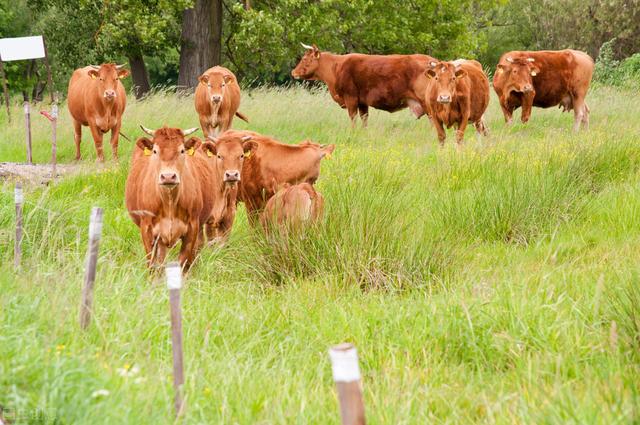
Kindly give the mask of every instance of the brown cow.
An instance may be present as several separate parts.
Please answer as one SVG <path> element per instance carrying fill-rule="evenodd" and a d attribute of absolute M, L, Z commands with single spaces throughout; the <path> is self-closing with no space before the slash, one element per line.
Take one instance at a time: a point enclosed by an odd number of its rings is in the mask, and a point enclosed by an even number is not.
<path fill-rule="evenodd" d="M 211 184 L 206 188 L 213 196 L 213 207 L 210 214 L 205 223 L 206 238 L 212 242 L 224 243 L 228 237 L 235 219 L 238 188 L 238 184 L 242 178 L 241 172 L 243 168 L 244 158 L 250 156 L 251 152 L 257 148 L 257 143 L 251 140 L 252 135 L 241 135 L 234 133 L 224 133 L 219 139 L 211 138 L 203 143 L 201 149 L 201 154 L 205 157 L 213 174 Z"/>
<path fill-rule="evenodd" d="M 68 88 L 68 107 L 74 126 L 74 140 L 76 148 L 76 161 L 81 158 L 80 147 L 82 126 L 89 126 L 94 140 L 98 161 L 104 161 L 103 146 L 103 134 L 111 130 L 111 138 L 112 154 L 114 159 L 118 158 L 118 146 L 121 124 L 121 120 L 126 104 L 126 95 L 124 87 L 119 80 L 128 76 L 130 72 L 121 65 L 106 63 L 99 66 L 92 65 L 75 70 L 70 80 Z"/>
<path fill-rule="evenodd" d="M 424 94 L 427 84 L 427 80 L 424 73 L 433 58 L 427 55 L 416 54 L 412 55 L 377 55 L 353 54 L 339 55 L 319 51 L 315 45 L 309 46 L 303 44 L 307 51 L 291 74 L 295 79 L 320 80 L 326 83 L 332 97 L 342 108 L 346 108 L 353 125 L 355 126 L 356 113 L 360 114 L 364 126 L 367 125 L 369 107 L 392 112 L 409 107 L 416 117 L 420 118 L 425 113 Z"/>
<path fill-rule="evenodd" d="M 574 110 L 574 130 L 579 131 L 581 124 L 584 129 L 588 127 L 590 111 L 585 101 L 594 69 L 594 61 L 589 55 L 583 52 L 574 50 L 564 50 L 560 51 L 514 51 L 503 54 L 500 59 L 493 81 L 494 88 L 499 98 L 505 119 L 509 125 L 512 121 L 512 112 L 522 105 L 521 119 L 524 124 L 529 120 L 533 106 L 546 108 L 558 105 L 565 111 Z"/>
<path fill-rule="evenodd" d="M 235 115 L 247 122 L 247 117 L 238 111 L 240 103 L 240 89 L 235 75 L 229 69 L 219 66 L 215 66 L 204 72 L 199 78 L 199 83 L 196 89 L 195 96 L 195 108 L 198 113 L 201 127 L 205 136 L 215 137 L 219 132 L 223 132 L 230 128 Z"/>
<path fill-rule="evenodd" d="M 322 195 L 314 189 L 312 185 L 308 183 L 301 183 L 296 185 L 292 185 L 285 183 L 282 188 L 273 196 L 268 201 L 261 215 L 260 220 L 265 230 L 269 230 L 270 226 L 277 225 L 285 234 L 287 230 L 300 230 L 307 224 L 315 222 L 321 217 L 324 205 L 324 199 Z"/>
<path fill-rule="evenodd" d="M 286 183 L 292 184 L 292 185 L 305 182 L 313 185 L 319 177 L 320 169 L 320 161 L 334 151 L 335 144 L 321 145 L 308 141 L 304 141 L 296 145 L 285 144 L 251 131 L 228 130 L 222 137 L 235 137 L 252 136 L 251 140 L 257 143 L 257 148 L 254 149 L 249 157 L 244 160 L 242 171 L 242 179 L 239 187 L 238 200 L 245 204 L 250 220 L 254 222 L 258 214 L 264 207 L 268 199 L 274 195 L 277 188 Z"/>
<path fill-rule="evenodd" d="M 472 122 L 477 130 L 478 134 L 487 135 L 488 131 L 483 119 L 483 115 L 489 103 L 489 82 L 479 62 L 472 60 L 458 60 L 451 62 L 432 62 L 430 68 L 425 72 L 430 82 L 425 94 L 427 110 L 433 124 L 437 131 L 440 145 L 444 145 L 446 135 L 443 125 L 450 129 L 454 124 L 457 128 L 456 139 L 458 146 L 462 144 L 467 123 Z"/>
<path fill-rule="evenodd" d="M 194 150 L 202 142 L 197 138 L 184 138 L 198 129 L 183 130 L 164 127 L 154 131 L 143 127 L 144 131 L 152 136 L 151 140 L 144 137 L 138 139 L 132 157 L 132 162 L 126 184 L 125 198 L 128 211 L 135 224 L 139 227 L 148 261 L 150 267 L 163 262 L 168 248 L 174 246 L 178 240 L 182 241 L 179 259 L 182 266 L 186 269 L 191 265 L 197 252 L 200 227 L 210 215 L 212 202 L 211 197 L 202 188 L 212 186 L 211 173 L 207 172 L 208 166 L 205 158 L 194 155 Z"/>

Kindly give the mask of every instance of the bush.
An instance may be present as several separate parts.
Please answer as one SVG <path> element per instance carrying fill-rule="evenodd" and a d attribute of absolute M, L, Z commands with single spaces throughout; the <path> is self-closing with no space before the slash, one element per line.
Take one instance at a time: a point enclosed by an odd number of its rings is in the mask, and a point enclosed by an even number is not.
<path fill-rule="evenodd" d="M 640 78 L 640 53 L 637 53 L 621 61 L 614 59 L 614 51 L 613 47 L 616 40 L 615 38 L 607 42 L 603 43 L 595 65 L 595 69 L 594 80 L 600 83 L 617 86 L 630 85 L 637 83 Z"/>

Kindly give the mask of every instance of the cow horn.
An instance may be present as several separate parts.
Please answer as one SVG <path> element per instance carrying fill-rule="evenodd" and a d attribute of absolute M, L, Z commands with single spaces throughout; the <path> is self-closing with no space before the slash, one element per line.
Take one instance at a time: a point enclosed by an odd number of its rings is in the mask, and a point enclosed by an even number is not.
<path fill-rule="evenodd" d="M 530 62 L 534 62 L 535 60 L 534 58 L 530 57 L 526 59 L 528 60 L 526 61 Z"/>
<path fill-rule="evenodd" d="M 210 135 L 206 137 L 206 139 L 211 141 L 212 142 L 216 143 L 220 140 L 219 139 L 213 136 L 210 136 Z"/>
<path fill-rule="evenodd" d="M 241 140 L 243 141 L 247 141 L 252 139 L 252 136 L 250 135 L 246 135 L 242 137 Z"/>
<path fill-rule="evenodd" d="M 197 131 L 200 128 L 196 127 L 195 128 L 191 128 L 183 131 L 183 135 L 186 136 L 190 135 Z"/>
<path fill-rule="evenodd" d="M 434 68 L 437 66 L 437 62 L 433 61 L 431 61 L 430 64 L 431 67 Z"/>
<path fill-rule="evenodd" d="M 142 125 L 140 125 L 141 129 L 147 134 L 153 137 L 154 135 L 155 137 L 155 130 L 152 130 L 147 128 Z"/>
<path fill-rule="evenodd" d="M 99 70 L 100 68 L 100 66 L 96 65 L 89 65 L 91 68 L 95 70 Z"/>
<path fill-rule="evenodd" d="M 303 47 L 304 48 L 309 50 L 313 50 L 313 46 L 307 45 L 301 42 L 301 44 Z"/>
<path fill-rule="evenodd" d="M 117 65 L 116 63 L 116 69 L 119 70 L 124 68 L 125 66 L 125 64 Z"/>
<path fill-rule="evenodd" d="M 513 63 L 513 58 L 509 57 L 507 57 L 506 60 L 508 62 Z"/>

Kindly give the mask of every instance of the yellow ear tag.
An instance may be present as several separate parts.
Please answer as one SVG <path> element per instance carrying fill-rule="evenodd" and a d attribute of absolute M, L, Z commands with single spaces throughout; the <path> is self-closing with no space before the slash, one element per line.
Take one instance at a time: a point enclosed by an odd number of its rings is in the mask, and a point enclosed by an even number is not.
<path fill-rule="evenodd" d="M 195 149 L 192 147 L 188 149 L 187 152 L 188 155 L 193 156 L 195 152 Z"/>
<path fill-rule="evenodd" d="M 251 151 L 248 151 L 244 152 L 244 158 L 249 158 L 251 155 Z"/>
<path fill-rule="evenodd" d="M 96 79 L 97 78 L 95 74 L 91 74 L 91 78 L 94 79 Z"/>
<path fill-rule="evenodd" d="M 325 156 L 327 160 L 328 159 L 331 159 L 332 157 L 332 153 L 328 152 L 327 152 Z"/>
<path fill-rule="evenodd" d="M 206 151 L 208 157 L 213 157 L 213 153 L 209 150 Z"/>
<path fill-rule="evenodd" d="M 504 71 L 500 68 L 498 68 L 496 72 L 496 74 L 502 73 Z"/>
<path fill-rule="evenodd" d="M 146 156 L 150 156 L 152 152 L 150 149 L 145 147 L 144 150 L 144 155 Z"/>

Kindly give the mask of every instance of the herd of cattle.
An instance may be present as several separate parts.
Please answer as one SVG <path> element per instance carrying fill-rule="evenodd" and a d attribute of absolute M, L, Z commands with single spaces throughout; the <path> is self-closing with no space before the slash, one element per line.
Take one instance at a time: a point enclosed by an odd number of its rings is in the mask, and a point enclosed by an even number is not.
<path fill-rule="evenodd" d="M 217 65 L 201 74 L 195 93 L 195 108 L 206 140 L 191 136 L 198 128 L 184 130 L 166 127 L 154 130 L 141 127 L 148 136 L 137 139 L 126 185 L 126 205 L 131 217 L 140 230 L 149 265 L 162 264 L 169 248 L 181 241 L 180 262 L 185 269 L 190 266 L 200 248 L 209 243 L 223 243 L 231 231 L 238 202 L 244 202 L 251 224 L 261 223 L 266 230 L 298 228 L 321 217 L 324 200 L 313 186 L 319 176 L 320 162 L 334 151 L 335 145 L 322 145 L 308 141 L 290 145 L 251 131 L 230 130 L 235 116 L 249 122 L 239 110 L 240 90 L 234 73 Z M 444 144 L 447 128 L 456 127 L 456 142 L 461 146 L 467 124 L 472 122 L 480 136 L 489 133 L 483 117 L 489 103 L 489 79 L 478 62 L 473 60 L 440 61 L 427 55 L 370 55 L 358 54 L 336 55 L 303 44 L 306 52 L 291 74 L 295 79 L 320 80 L 326 84 L 334 101 L 347 110 L 353 126 L 358 113 L 366 127 L 369 107 L 392 112 L 408 107 L 417 118 L 427 114 L 436 130 L 440 144 Z M 515 109 L 522 107 L 522 123 L 529 120 L 533 106 L 546 108 L 558 105 L 565 111 L 574 110 L 574 131 L 588 126 L 590 111 L 585 101 L 595 63 L 586 53 L 574 50 L 557 51 L 513 51 L 502 55 L 493 78 L 493 86 L 508 125 Z M 93 136 L 98 160 L 103 161 L 103 134 L 111 131 L 112 154 L 116 159 L 122 116 L 126 103 L 126 93 L 120 80 L 130 74 L 122 66 L 110 63 L 78 69 L 72 74 L 68 91 L 68 106 L 73 123 L 76 159 L 80 159 L 81 128 L 88 125 Z"/>

